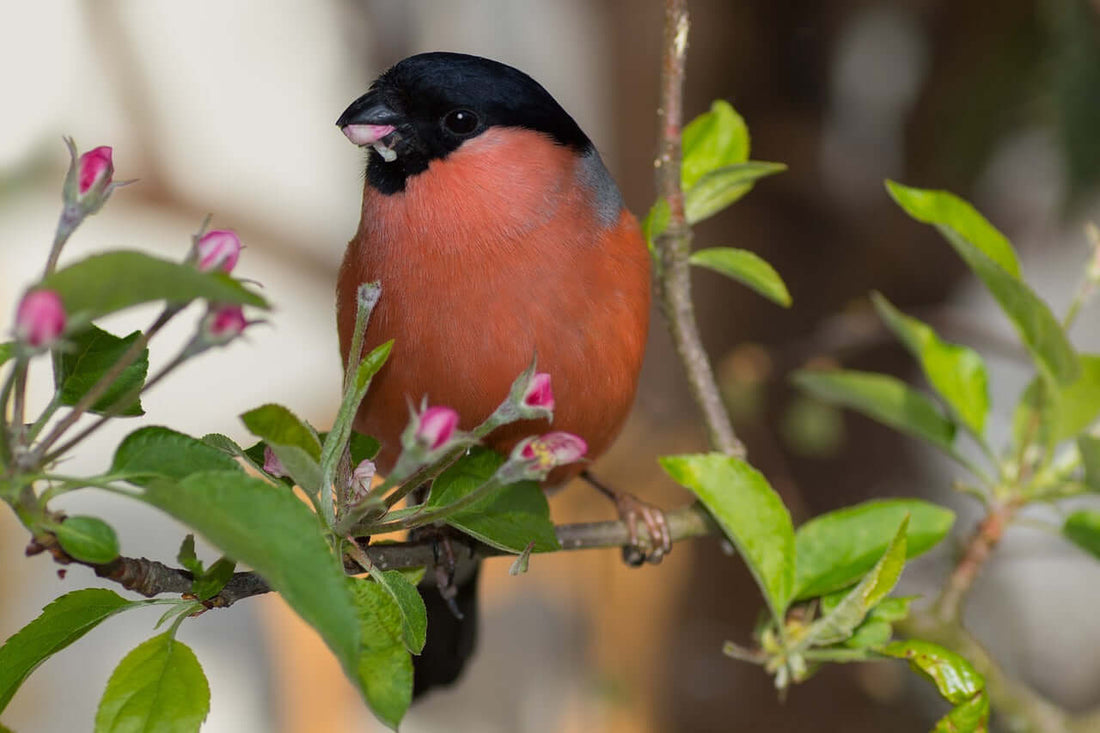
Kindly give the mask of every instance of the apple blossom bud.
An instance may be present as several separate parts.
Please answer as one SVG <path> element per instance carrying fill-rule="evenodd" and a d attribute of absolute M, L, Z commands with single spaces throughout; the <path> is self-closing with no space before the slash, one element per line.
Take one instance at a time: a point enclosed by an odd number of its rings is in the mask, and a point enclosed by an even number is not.
<path fill-rule="evenodd" d="M 78 194 L 82 199 L 91 196 L 101 195 L 110 184 L 113 175 L 112 148 L 108 146 L 100 146 L 85 153 L 80 157 L 77 164 Z"/>
<path fill-rule="evenodd" d="M 566 432 L 556 431 L 540 436 L 529 437 L 516 445 L 507 461 L 502 465 L 497 474 L 502 483 L 510 483 L 520 480 L 541 480 L 554 468 L 581 460 L 587 452 L 587 444 L 581 437 Z"/>
<path fill-rule="evenodd" d="M 16 321 L 16 335 L 19 340 L 36 349 L 52 346 L 64 331 L 66 324 L 66 316 L 62 302 L 56 292 L 49 290 L 36 290 L 25 295 L 18 307 Z"/>
<path fill-rule="evenodd" d="M 101 146 L 88 151 L 78 157 L 75 145 L 71 139 L 66 138 L 71 160 L 63 191 L 63 199 L 66 205 L 66 210 L 63 215 L 68 229 L 74 228 L 85 216 L 97 212 L 104 204 L 114 189 L 123 184 L 113 182 L 114 168 L 112 158 L 112 148 L 108 146 Z"/>
<path fill-rule="evenodd" d="M 376 472 L 376 467 L 373 461 L 366 459 L 359 463 L 354 470 L 351 477 L 351 486 L 352 496 L 354 500 L 359 500 L 365 497 L 369 492 L 371 488 L 373 479 Z"/>
<path fill-rule="evenodd" d="M 216 344 L 225 344 L 239 336 L 249 324 L 244 315 L 242 307 L 238 305 L 213 306 L 204 320 L 202 330 L 204 340 L 209 343 Z"/>
<path fill-rule="evenodd" d="M 447 444 L 453 437 L 457 429 L 459 421 L 459 415 L 455 410 L 444 406 L 434 406 L 426 409 L 419 415 L 418 424 L 415 430 L 415 439 L 425 448 L 430 451 L 435 451 Z"/>
<path fill-rule="evenodd" d="M 206 233 L 196 242 L 195 247 L 196 265 L 199 270 L 205 272 L 220 270 L 227 272 L 231 272 L 237 263 L 241 248 L 241 243 L 237 235 L 232 230 L 214 230 Z"/>
<path fill-rule="evenodd" d="M 555 404 L 551 384 L 551 379 L 549 373 L 535 373 L 530 380 L 522 400 L 524 406 L 535 409 L 540 409 L 552 413 Z"/>
<path fill-rule="evenodd" d="M 267 473 L 276 478 L 280 478 L 288 476 L 286 471 L 277 454 L 273 451 L 271 447 L 265 445 L 264 450 L 264 457 L 263 470 Z"/>

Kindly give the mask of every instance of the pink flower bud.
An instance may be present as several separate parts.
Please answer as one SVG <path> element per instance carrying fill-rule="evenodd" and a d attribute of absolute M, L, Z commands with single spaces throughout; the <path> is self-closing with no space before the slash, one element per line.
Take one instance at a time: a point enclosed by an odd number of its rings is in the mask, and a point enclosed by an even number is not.
<path fill-rule="evenodd" d="M 66 323 L 66 316 L 61 299 L 53 290 L 39 290 L 28 293 L 22 300 L 18 308 L 16 322 L 16 332 L 17 338 L 35 348 L 47 347 L 54 343 L 64 331 Z"/>
<path fill-rule="evenodd" d="M 524 406 L 534 408 L 540 408 L 549 411 L 553 411 L 555 403 L 551 385 L 551 376 L 547 373 L 536 373 L 532 377 L 522 398 Z"/>
<path fill-rule="evenodd" d="M 107 146 L 100 146 L 81 155 L 77 163 L 78 194 L 81 199 L 91 196 L 97 196 L 102 194 L 111 182 L 114 170 L 112 160 L 112 148 Z"/>
<path fill-rule="evenodd" d="M 242 307 L 238 305 L 226 305 L 216 307 L 208 314 L 204 322 L 204 335 L 207 341 L 218 344 L 224 344 L 239 336 L 249 324 L 245 318 Z"/>
<path fill-rule="evenodd" d="M 205 234 L 196 244 L 197 267 L 200 271 L 207 272 L 220 269 L 225 272 L 231 272 L 237 263 L 241 248 L 241 243 L 237 235 L 232 230 L 213 230 Z"/>
<path fill-rule="evenodd" d="M 526 470 L 532 474 L 543 476 L 555 467 L 579 461 L 587 453 L 587 445 L 581 437 L 566 432 L 556 431 L 521 441 L 513 450 L 510 462 L 519 462 L 525 464 Z"/>
<path fill-rule="evenodd" d="M 448 443 L 454 435 L 457 429 L 459 421 L 459 415 L 455 410 L 444 406 L 434 406 L 426 409 L 419 417 L 419 423 L 416 429 L 415 439 L 428 449 L 434 451 Z"/>
<path fill-rule="evenodd" d="M 376 467 L 373 461 L 367 459 L 359 463 L 352 473 L 351 482 L 351 488 L 353 496 L 356 500 L 361 499 L 366 496 L 372 486 L 372 482 L 376 471 Z"/>
<path fill-rule="evenodd" d="M 288 475 L 283 465 L 277 455 L 270 446 L 264 446 L 264 457 L 263 470 L 267 473 L 276 478 L 286 477 Z"/>

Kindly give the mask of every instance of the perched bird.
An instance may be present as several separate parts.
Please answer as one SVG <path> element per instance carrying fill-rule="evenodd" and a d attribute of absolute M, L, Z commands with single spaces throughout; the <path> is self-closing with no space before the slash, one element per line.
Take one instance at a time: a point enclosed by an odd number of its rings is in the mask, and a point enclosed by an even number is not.
<path fill-rule="evenodd" d="M 624 423 L 635 395 L 647 334 L 650 299 L 650 262 L 644 237 L 592 142 L 549 92 L 525 73 L 499 62 L 464 54 L 437 52 L 408 57 L 385 72 L 340 117 L 337 124 L 354 144 L 369 148 L 360 223 L 346 250 L 337 285 L 337 318 L 341 349 L 346 361 L 356 314 L 356 290 L 362 282 L 380 280 L 383 294 L 369 322 L 364 350 L 394 338 L 391 358 L 375 379 L 356 417 L 355 428 L 382 441 L 377 466 L 383 475 L 397 459 L 410 400 L 452 406 L 461 416 L 463 430 L 480 424 L 507 395 L 512 381 L 537 357 L 539 371 L 550 373 L 556 402 L 553 428 L 582 436 L 593 460 L 606 451 Z M 455 680 L 472 648 L 476 624 L 476 594 L 471 586 L 457 589 L 461 621 L 429 593 L 428 644 L 416 663 L 416 692 Z M 504 453 L 523 437 L 548 431 L 546 421 L 529 421 L 502 427 L 485 442 Z M 640 506 L 606 489 L 627 515 Z M 559 485 L 580 471 L 581 466 L 550 476 Z M 641 516 L 652 527 L 654 513 Z"/>

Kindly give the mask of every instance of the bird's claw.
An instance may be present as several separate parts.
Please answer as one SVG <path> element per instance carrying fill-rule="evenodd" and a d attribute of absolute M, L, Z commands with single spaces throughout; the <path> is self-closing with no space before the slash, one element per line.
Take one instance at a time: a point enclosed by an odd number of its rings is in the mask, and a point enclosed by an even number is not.
<path fill-rule="evenodd" d="M 630 494 L 616 492 L 613 498 L 620 518 L 627 523 L 629 544 L 622 547 L 622 556 L 625 563 L 632 567 L 638 567 L 644 563 L 659 564 L 672 548 L 672 543 L 668 523 L 663 511 L 657 507 L 647 503 Z M 638 532 L 639 518 L 644 524 L 648 533 L 648 543 L 643 544 L 640 540 Z"/>

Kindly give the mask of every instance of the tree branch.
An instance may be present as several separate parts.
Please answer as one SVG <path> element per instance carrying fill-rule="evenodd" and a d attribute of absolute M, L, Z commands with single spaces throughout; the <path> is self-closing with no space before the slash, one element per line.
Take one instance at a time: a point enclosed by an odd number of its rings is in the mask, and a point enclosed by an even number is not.
<path fill-rule="evenodd" d="M 657 261 L 655 289 L 678 355 L 684 367 L 692 394 L 702 413 L 710 442 L 715 449 L 729 455 L 744 457 L 745 448 L 735 435 L 699 334 L 691 298 L 690 267 L 692 232 L 685 219 L 683 191 L 681 185 L 681 135 L 683 116 L 682 94 L 689 23 L 686 0 L 666 0 L 660 102 L 658 111 L 659 129 L 659 153 L 655 162 L 658 197 L 667 203 L 670 215 L 666 229 L 655 238 Z"/>
<path fill-rule="evenodd" d="M 980 523 L 967 543 L 963 553 L 939 597 L 931 610 L 942 623 L 961 622 L 963 600 L 994 549 L 1001 539 L 1006 528 L 1018 508 L 1018 502 L 1009 502 L 995 506 Z"/>

